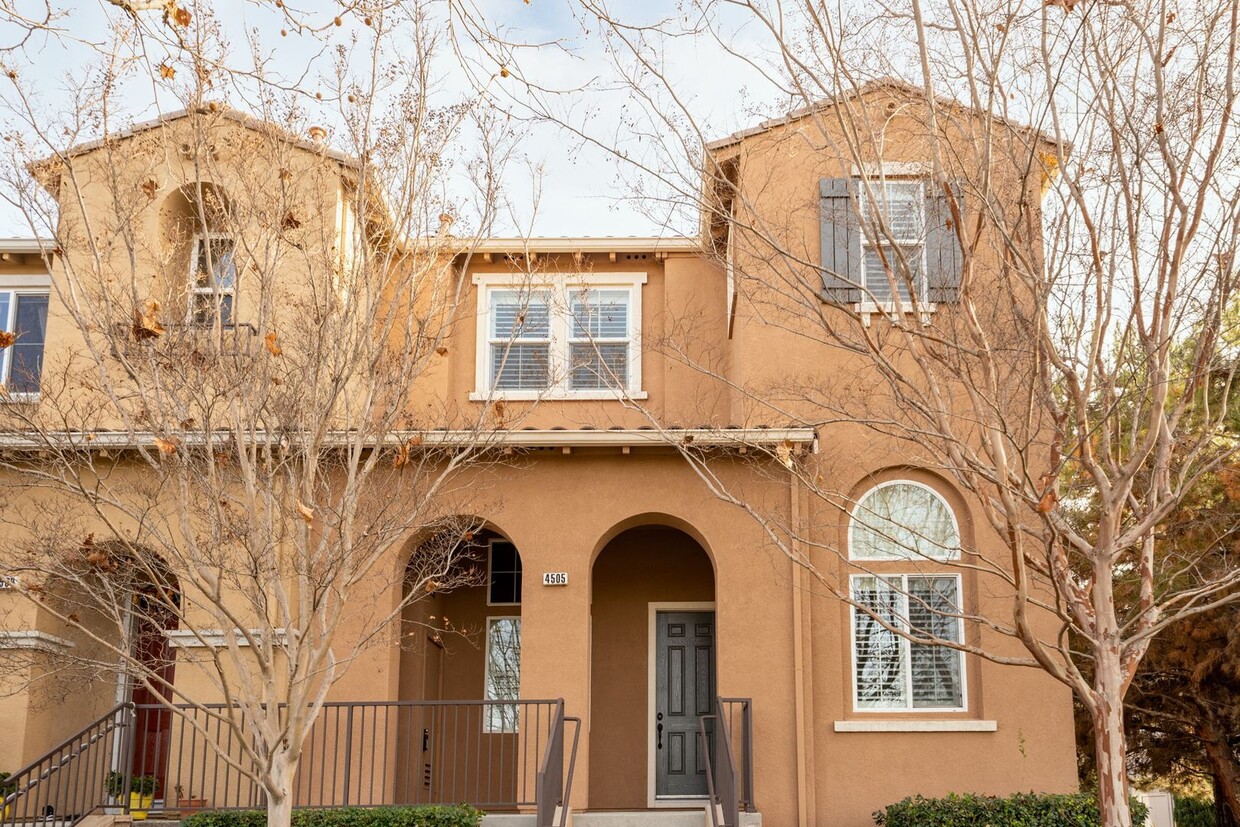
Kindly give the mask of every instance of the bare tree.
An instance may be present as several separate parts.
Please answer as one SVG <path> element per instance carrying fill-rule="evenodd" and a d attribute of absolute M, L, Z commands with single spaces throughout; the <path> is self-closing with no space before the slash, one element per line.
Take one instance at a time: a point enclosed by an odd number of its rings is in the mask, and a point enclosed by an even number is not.
<path fill-rule="evenodd" d="M 137 5 L 109 41 L 111 51 L 82 79 L 71 111 L 56 119 L 17 75 L 5 94 L 13 129 L 6 186 L 44 245 L 53 294 L 5 344 L 12 360 L 2 417 L 4 574 L 16 576 L 17 592 L 60 623 L 76 645 L 59 665 L 65 675 L 126 676 L 218 749 L 220 758 L 262 789 L 271 825 L 289 825 L 295 780 L 308 735 L 333 686 L 368 645 L 393 642 L 404 606 L 420 596 L 474 582 L 462 538 L 477 528 L 453 516 L 477 510 L 478 490 L 466 472 L 493 459 L 490 405 L 463 412 L 446 407 L 436 376 L 465 289 L 458 264 L 470 248 L 449 227 L 484 235 L 503 200 L 498 187 L 511 136 L 483 107 L 436 91 L 438 32 L 423 3 L 355 6 L 356 40 L 341 45 L 321 82 L 338 126 L 335 151 L 301 109 L 308 96 L 270 79 L 263 64 L 242 72 L 210 26 L 190 26 L 189 12 L 167 3 L 158 29 L 178 32 L 170 56 L 148 55 Z M 134 74 L 184 107 L 136 127 L 124 120 Z M 17 352 L 41 327 L 54 333 L 57 344 L 41 365 Z M 257 102 L 255 119 L 207 97 L 231 86 Z"/>
<path fill-rule="evenodd" d="M 761 520 L 772 542 L 872 623 L 919 643 L 959 648 L 996 661 L 1038 667 L 1072 688 L 1093 719 L 1102 812 L 1107 827 L 1130 825 L 1122 701 L 1153 636 L 1233 597 L 1234 569 L 1202 580 L 1175 576 L 1197 562 L 1160 547 L 1159 528 L 1201 479 L 1234 454 L 1235 439 L 1224 423 L 1235 368 L 1234 263 L 1237 235 L 1236 65 L 1240 3 L 1147 4 L 1082 0 L 913 0 L 909 4 L 697 0 L 665 18 L 640 17 L 593 0 L 576 5 L 587 28 L 597 33 L 630 96 L 622 130 L 565 115 L 546 79 L 523 71 L 523 45 L 466 8 L 459 28 L 516 79 L 507 105 L 553 120 L 633 174 L 652 216 L 702 216 L 703 234 L 729 276 L 736 329 L 776 328 L 790 340 L 827 346 L 840 368 L 829 382 L 773 371 L 739 376 L 706 359 L 686 336 L 662 343 L 671 354 L 715 376 L 755 418 L 808 421 L 834 434 L 945 475 L 973 499 L 988 538 L 947 564 L 974 572 L 1011 597 L 1002 610 L 983 614 L 897 585 L 886 609 L 841 584 L 833 558 L 866 571 L 830 533 L 809 530 L 753 500 L 709 454 L 683 449 L 711 490 Z M 718 142 L 680 82 L 687 68 L 674 59 L 708 43 L 721 49 L 733 67 L 772 92 L 779 114 L 756 131 Z M 906 549 L 908 558 L 940 560 L 939 538 L 902 529 L 898 503 L 880 514 L 859 508 L 823 459 L 777 457 L 827 509 Z M 925 616 L 962 617 L 986 631 L 979 638 L 942 636 Z M 1115 580 L 1132 573 L 1140 579 L 1138 600 L 1117 601 Z M 794 156 L 815 191 L 781 180 Z M 996 632 L 1022 646 L 987 645 Z"/>

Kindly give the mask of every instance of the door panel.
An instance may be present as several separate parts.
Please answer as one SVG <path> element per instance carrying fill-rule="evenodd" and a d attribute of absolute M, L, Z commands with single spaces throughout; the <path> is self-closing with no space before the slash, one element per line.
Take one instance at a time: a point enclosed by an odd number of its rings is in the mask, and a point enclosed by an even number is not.
<path fill-rule="evenodd" d="M 715 666 L 714 611 L 657 611 L 656 615 L 655 718 L 651 723 L 655 730 L 655 794 L 662 798 L 703 797 L 707 794 L 706 763 L 699 733 L 699 716 L 711 714 L 715 695 Z M 713 722 L 708 722 L 708 738 L 713 742 Z"/>

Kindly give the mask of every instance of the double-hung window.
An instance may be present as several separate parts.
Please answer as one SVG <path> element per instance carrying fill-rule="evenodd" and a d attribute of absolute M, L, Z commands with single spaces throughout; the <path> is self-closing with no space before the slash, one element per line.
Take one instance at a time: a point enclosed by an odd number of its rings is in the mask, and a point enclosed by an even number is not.
<path fill-rule="evenodd" d="M 569 351 L 571 369 L 569 383 L 572 390 L 600 390 L 610 388 L 626 389 L 629 385 L 629 353 L 632 343 L 632 332 L 629 320 L 631 291 L 626 289 L 603 289 L 581 288 L 570 291 L 570 309 L 571 321 Z"/>
<path fill-rule="evenodd" d="M 962 643 L 959 575 L 854 575 L 851 579 L 853 650 L 854 707 L 860 711 L 959 711 L 965 708 L 965 678 L 963 652 L 943 643 Z"/>
<path fill-rule="evenodd" d="M 495 276 L 481 275 L 474 278 L 480 286 L 479 359 L 475 400 L 491 397 L 520 398 L 602 399 L 629 396 L 642 399 L 639 342 L 642 274 L 619 274 L 604 278 L 592 278 L 587 284 L 570 278 L 556 283 L 515 286 Z"/>
<path fill-rule="evenodd" d="M 0 351 L 0 382 L 10 394 L 36 394 L 40 391 L 49 299 L 48 290 L 0 289 L 0 323 L 5 331 L 15 337 L 12 345 Z"/>
<path fill-rule="evenodd" d="M 871 298 L 877 303 L 894 303 L 892 290 L 893 282 L 900 300 L 910 302 L 910 282 L 916 290 L 919 298 L 923 297 L 925 286 L 923 259 L 925 232 L 924 188 L 921 180 L 877 180 L 857 181 L 862 219 L 869 229 L 863 234 L 862 281 Z"/>
<path fill-rule="evenodd" d="M 491 291 L 488 350 L 489 374 L 492 388 L 499 391 L 536 390 L 548 387 L 550 379 L 551 319 L 550 297 L 546 291 L 525 291 L 517 289 L 503 289 Z"/>
<path fill-rule="evenodd" d="M 237 275 L 236 246 L 233 237 L 211 233 L 209 235 L 195 237 L 191 259 L 189 318 L 191 323 L 199 325 L 214 325 L 217 321 L 224 327 L 233 325 Z"/>

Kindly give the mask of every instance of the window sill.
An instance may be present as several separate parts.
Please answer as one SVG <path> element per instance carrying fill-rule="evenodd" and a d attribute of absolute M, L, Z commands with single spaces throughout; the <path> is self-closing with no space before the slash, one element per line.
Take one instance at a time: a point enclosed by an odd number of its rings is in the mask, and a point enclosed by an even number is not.
<path fill-rule="evenodd" d="M 471 392 L 468 399 L 474 402 L 501 401 L 604 401 L 645 400 L 649 397 L 645 391 L 614 391 L 610 390 L 582 391 L 546 390 L 497 391 L 487 392 Z"/>
<path fill-rule="evenodd" d="M 914 308 L 911 302 L 900 302 L 897 307 L 897 302 L 883 302 L 879 303 L 866 301 L 853 304 L 854 311 L 862 318 L 863 323 L 867 328 L 871 323 L 874 316 L 881 315 L 894 321 L 901 315 L 906 316 L 915 314 Z M 937 309 L 937 305 L 926 302 L 919 302 L 916 311 L 923 324 L 928 324 Z"/>
<path fill-rule="evenodd" d="M 839 733 L 876 732 L 896 732 L 900 733 L 927 732 L 997 732 L 997 722 L 993 720 L 926 720 L 851 720 L 834 722 L 834 731 Z"/>
<path fill-rule="evenodd" d="M 38 392 L 15 392 L 0 394 L 0 404 L 35 404 L 39 402 L 42 395 Z"/>

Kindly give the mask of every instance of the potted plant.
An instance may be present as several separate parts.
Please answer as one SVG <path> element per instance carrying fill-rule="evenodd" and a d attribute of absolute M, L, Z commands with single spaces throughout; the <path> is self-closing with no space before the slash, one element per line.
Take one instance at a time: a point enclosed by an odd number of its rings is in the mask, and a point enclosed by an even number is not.
<path fill-rule="evenodd" d="M 0 772 L 0 805 L 0 821 L 7 821 L 11 807 L 7 801 L 7 797 L 15 792 L 17 788 L 16 782 L 9 782 L 10 773 L 6 772 Z"/>
<path fill-rule="evenodd" d="M 130 799 L 130 815 L 133 820 L 144 820 L 153 804 L 158 782 L 154 775 L 143 775 L 131 778 Z"/>
<path fill-rule="evenodd" d="M 186 796 L 183 786 L 178 784 L 175 788 L 177 795 L 177 805 L 179 810 L 192 810 L 205 809 L 208 804 L 207 799 L 199 797 L 195 797 L 192 791 Z"/>
<path fill-rule="evenodd" d="M 112 815 L 122 815 L 122 796 L 127 793 L 126 778 L 124 772 L 112 771 L 105 778 L 104 786 L 109 802 L 109 806 L 105 806 L 105 814 Z"/>

